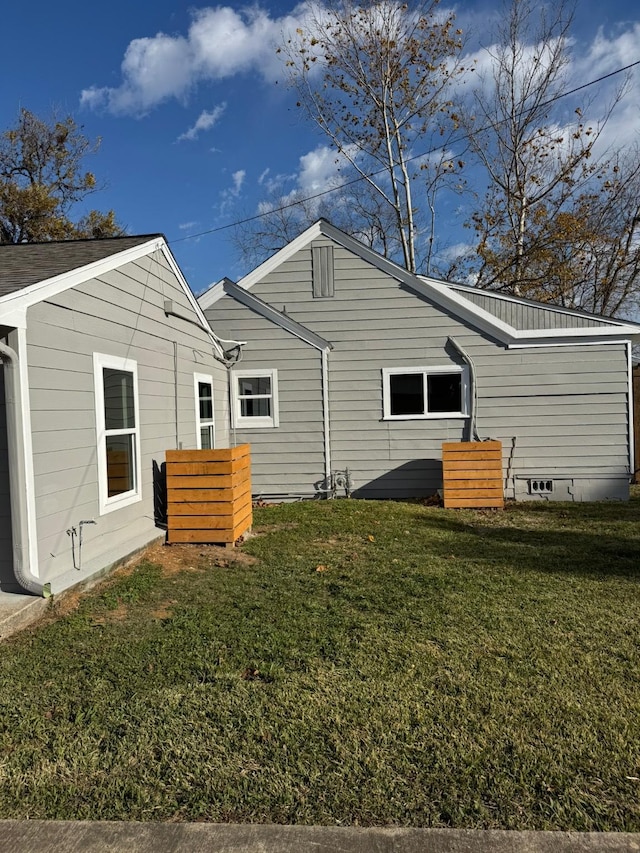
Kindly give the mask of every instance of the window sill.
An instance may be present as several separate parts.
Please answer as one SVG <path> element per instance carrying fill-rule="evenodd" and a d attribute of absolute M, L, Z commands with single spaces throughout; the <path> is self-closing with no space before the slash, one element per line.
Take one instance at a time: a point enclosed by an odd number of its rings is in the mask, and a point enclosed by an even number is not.
<path fill-rule="evenodd" d="M 142 495 L 138 492 L 133 493 L 128 493 L 124 495 L 108 499 L 104 505 L 100 506 L 99 513 L 101 516 L 115 511 L 138 502 L 142 500 Z"/>
<path fill-rule="evenodd" d="M 422 420 L 440 420 L 467 419 L 470 415 L 459 413 L 433 413 L 435 414 L 415 415 L 387 415 L 382 418 L 382 421 L 399 421 Z"/>

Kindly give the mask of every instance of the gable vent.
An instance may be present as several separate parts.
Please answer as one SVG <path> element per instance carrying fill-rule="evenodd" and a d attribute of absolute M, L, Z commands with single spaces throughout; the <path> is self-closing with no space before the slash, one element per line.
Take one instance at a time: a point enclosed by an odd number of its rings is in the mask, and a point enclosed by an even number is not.
<path fill-rule="evenodd" d="M 313 246 L 312 252 L 313 298 L 328 298 L 334 296 L 334 253 L 333 246 Z"/>

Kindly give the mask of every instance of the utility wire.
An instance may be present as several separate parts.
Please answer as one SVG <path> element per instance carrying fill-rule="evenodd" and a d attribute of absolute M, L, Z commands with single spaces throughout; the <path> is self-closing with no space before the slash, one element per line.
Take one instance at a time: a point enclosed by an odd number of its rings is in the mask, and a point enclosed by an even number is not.
<path fill-rule="evenodd" d="M 275 213 L 281 212 L 293 207 L 338 191 L 366 179 L 361 175 L 354 178 L 314 194 L 274 208 L 268 211 L 250 216 L 242 219 L 169 241 L 171 245 L 222 231 L 258 220 Z M 565 92 L 559 93 L 548 100 L 537 105 L 535 109 L 543 108 L 561 99 L 598 84 L 608 79 L 640 65 L 640 59 Z M 408 158 L 405 162 L 410 162 L 427 157 L 453 143 L 460 141 L 462 137 L 449 139 L 445 144 Z M 370 178 L 385 172 L 388 168 L 384 167 L 367 175 Z M 517 117 L 525 115 L 535 108 L 521 110 Z M 481 133 L 488 130 L 492 127 L 488 125 L 474 132 Z M 506 123 L 506 119 L 499 122 Z"/>

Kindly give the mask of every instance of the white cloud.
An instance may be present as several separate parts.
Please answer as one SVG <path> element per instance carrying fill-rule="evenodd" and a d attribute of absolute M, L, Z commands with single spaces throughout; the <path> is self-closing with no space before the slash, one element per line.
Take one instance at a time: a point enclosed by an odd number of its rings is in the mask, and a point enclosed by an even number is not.
<path fill-rule="evenodd" d="M 201 131 L 209 130 L 216 124 L 225 111 L 227 103 L 223 103 L 217 106 L 211 111 L 203 111 L 193 126 L 178 137 L 178 141 L 187 140 L 195 140 Z"/>
<path fill-rule="evenodd" d="M 104 108 L 115 114 L 143 114 L 162 102 L 172 98 L 183 99 L 195 85 L 204 80 L 221 80 L 240 73 L 254 71 L 271 83 L 283 74 L 282 61 L 276 53 L 276 47 L 289 32 L 294 32 L 301 24 L 308 10 L 304 4 L 295 8 L 289 15 L 274 19 L 266 12 L 256 7 L 241 11 L 225 6 L 206 8 L 194 12 L 187 35 L 170 36 L 163 33 L 132 41 L 127 48 L 121 67 L 122 81 L 118 87 L 90 87 L 82 91 L 81 104 L 90 108 Z"/>
<path fill-rule="evenodd" d="M 246 176 L 246 170 L 239 170 L 232 174 L 233 184 L 233 189 L 232 191 L 233 195 L 237 196 L 239 195 Z"/>

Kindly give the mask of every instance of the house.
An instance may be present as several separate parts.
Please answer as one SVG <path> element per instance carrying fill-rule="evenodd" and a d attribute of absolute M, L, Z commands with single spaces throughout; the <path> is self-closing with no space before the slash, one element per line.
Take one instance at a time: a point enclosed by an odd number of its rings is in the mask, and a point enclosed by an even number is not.
<path fill-rule="evenodd" d="M 0 590 L 25 589 L 37 594 L 60 591 L 125 557 L 164 533 L 156 524 L 165 451 L 170 448 L 205 448 L 228 443 L 228 378 L 223 346 L 211 331 L 162 235 L 0 246 L 0 354 L 4 366 L 0 391 Z"/>
<path fill-rule="evenodd" d="M 333 492 L 339 483 L 354 495 L 373 498 L 396 498 L 431 495 L 442 486 L 442 442 L 493 438 L 502 441 L 505 496 L 518 499 L 594 500 L 627 498 L 633 458 L 631 343 L 640 333 L 638 325 L 414 275 L 322 220 L 236 283 L 223 279 L 198 298 L 206 317 L 219 334 L 248 342 L 231 374 L 232 441 L 252 443 L 254 492 L 265 497 L 317 496 Z"/>

